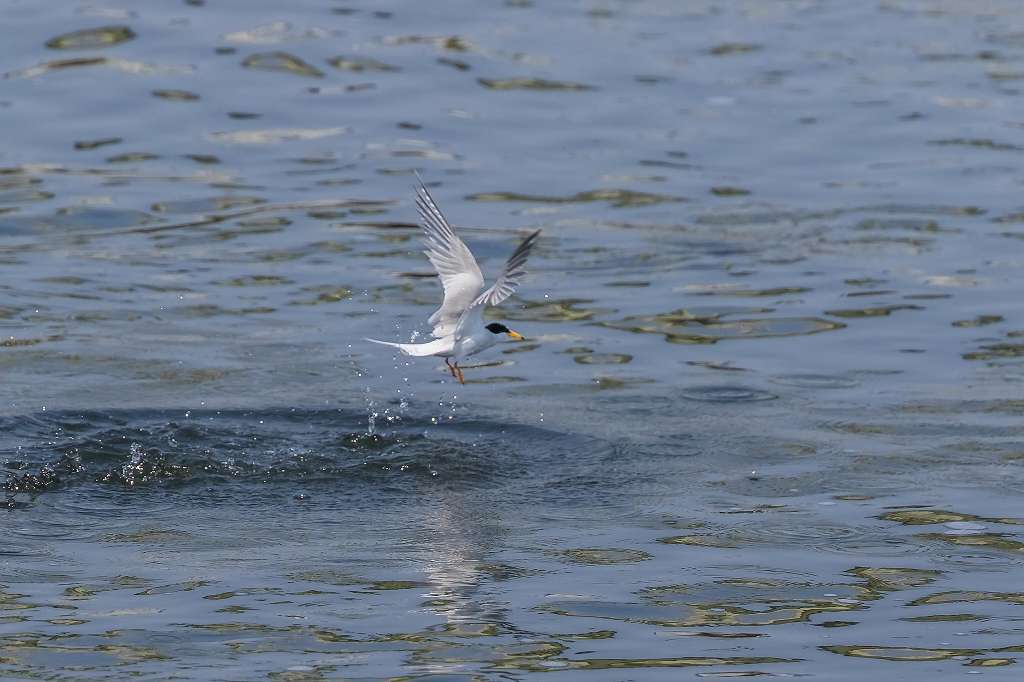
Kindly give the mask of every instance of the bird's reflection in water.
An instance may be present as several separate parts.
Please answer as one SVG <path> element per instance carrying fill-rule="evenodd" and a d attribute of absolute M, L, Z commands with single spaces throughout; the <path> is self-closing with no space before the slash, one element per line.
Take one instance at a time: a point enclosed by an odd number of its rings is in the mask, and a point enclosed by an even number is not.
<path fill-rule="evenodd" d="M 507 610 L 504 603 L 491 601 L 486 594 L 486 583 L 493 576 L 486 569 L 490 558 L 499 550 L 506 533 L 493 509 L 483 506 L 483 501 L 454 491 L 443 491 L 423 521 L 433 528 L 431 541 L 425 549 L 423 558 L 424 568 L 431 590 L 424 595 L 425 606 L 442 617 L 452 629 L 460 630 L 469 624 L 500 623 L 506 620 Z"/>

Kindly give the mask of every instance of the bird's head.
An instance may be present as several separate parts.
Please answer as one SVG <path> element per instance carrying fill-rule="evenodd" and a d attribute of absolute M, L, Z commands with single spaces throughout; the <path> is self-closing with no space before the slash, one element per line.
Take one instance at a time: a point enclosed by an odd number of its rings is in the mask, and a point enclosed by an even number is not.
<path fill-rule="evenodd" d="M 505 334 L 514 340 L 521 341 L 525 340 L 525 337 L 518 333 L 509 329 L 509 328 L 500 323 L 491 323 L 485 326 L 487 330 L 496 335 L 501 334 Z"/>

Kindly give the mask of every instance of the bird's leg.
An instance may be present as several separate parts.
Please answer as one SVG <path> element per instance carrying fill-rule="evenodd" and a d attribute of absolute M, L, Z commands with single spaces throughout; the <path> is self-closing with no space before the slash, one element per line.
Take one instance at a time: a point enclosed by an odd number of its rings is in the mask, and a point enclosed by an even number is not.
<path fill-rule="evenodd" d="M 445 363 L 449 370 L 453 378 L 456 378 L 456 374 L 455 369 L 449 361 L 448 358 L 444 358 Z"/>
<path fill-rule="evenodd" d="M 464 385 L 465 383 L 463 371 L 458 365 L 457 361 L 454 365 L 455 370 L 457 373 L 457 377 L 460 383 Z"/>

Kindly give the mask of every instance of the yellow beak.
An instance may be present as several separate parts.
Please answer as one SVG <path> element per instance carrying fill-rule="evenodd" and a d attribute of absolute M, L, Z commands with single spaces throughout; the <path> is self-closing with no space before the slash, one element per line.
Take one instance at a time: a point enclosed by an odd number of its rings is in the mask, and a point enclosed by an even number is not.
<path fill-rule="evenodd" d="M 522 335 L 517 332 L 509 330 L 507 333 L 508 336 L 517 341 L 523 341 L 526 339 Z"/>

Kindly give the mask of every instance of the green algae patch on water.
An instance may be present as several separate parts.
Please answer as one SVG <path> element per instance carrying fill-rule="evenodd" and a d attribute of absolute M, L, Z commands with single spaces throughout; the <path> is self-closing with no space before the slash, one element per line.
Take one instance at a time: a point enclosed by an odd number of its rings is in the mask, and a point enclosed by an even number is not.
<path fill-rule="evenodd" d="M 193 72 L 195 67 L 152 64 L 108 57 L 81 57 L 48 61 L 29 67 L 4 73 L 2 79 L 35 78 L 51 74 L 56 72 L 79 67 L 104 66 L 122 72 L 134 74 L 158 74 L 179 75 Z"/>
<path fill-rule="evenodd" d="M 660 538 L 656 541 L 662 544 L 677 545 L 685 545 L 697 547 L 701 547 L 727 549 L 734 549 L 739 547 L 738 541 L 734 539 L 726 537 L 711 535 L 681 535 Z"/>
<path fill-rule="evenodd" d="M 106 589 L 114 589 L 102 586 L 78 585 L 66 587 L 63 592 L 63 596 L 73 600 L 87 600 L 92 598 L 98 593 Z"/>
<path fill-rule="evenodd" d="M 947 660 L 956 658 L 979 655 L 981 651 L 973 649 L 938 649 L 907 647 L 881 646 L 862 646 L 820 646 L 822 650 L 845 656 L 893 661 L 921 662 Z"/>
<path fill-rule="evenodd" d="M 152 96 L 169 101 L 186 102 L 198 101 L 201 96 L 191 91 L 176 89 L 160 89 L 152 91 Z"/>
<path fill-rule="evenodd" d="M 275 595 L 284 594 L 283 588 L 272 588 L 256 587 L 254 588 L 242 588 L 214 594 L 204 595 L 202 598 L 207 600 L 218 601 L 230 599 L 237 597 L 258 594 L 273 594 Z"/>
<path fill-rule="evenodd" d="M 1019 605 L 1024 605 L 1024 593 L 1006 593 L 982 591 L 966 591 L 957 590 L 932 594 L 915 600 L 907 605 L 916 606 L 957 603 L 969 603 L 991 601 Z"/>
<path fill-rule="evenodd" d="M 606 365 L 627 364 L 633 360 L 633 356 L 628 354 L 618 353 L 579 353 L 574 355 L 574 360 L 577 364 L 592 365 Z"/>
<path fill-rule="evenodd" d="M 163 214 L 205 214 L 219 212 L 239 208 L 252 208 L 266 203 L 266 199 L 258 196 L 235 194 L 231 195 L 214 196 L 154 202 L 150 207 L 152 211 Z"/>
<path fill-rule="evenodd" d="M 545 603 L 534 607 L 536 611 L 564 616 L 602 619 L 667 627 L 692 627 L 713 624 L 720 624 L 721 616 L 702 612 L 697 609 L 686 606 L 665 606 L 626 602 L 608 602 L 592 600 L 562 601 Z"/>
<path fill-rule="evenodd" d="M 751 194 L 750 190 L 744 188 L 731 186 L 715 186 L 710 189 L 711 194 L 721 197 L 726 197 L 747 196 Z"/>
<path fill-rule="evenodd" d="M 409 590 L 427 588 L 431 586 L 427 583 L 418 581 L 404 580 L 377 580 L 370 582 L 365 589 L 376 591 Z"/>
<path fill-rule="evenodd" d="M 940 146 L 958 146 L 971 147 L 996 151 L 1024 151 L 1024 147 L 1009 143 L 1000 142 L 987 138 L 950 138 L 930 141 L 929 144 Z"/>
<path fill-rule="evenodd" d="M 1004 317 L 1001 315 L 989 314 L 991 315 L 979 315 L 973 318 L 953 321 L 950 325 L 960 328 L 969 328 L 986 326 L 999 323 L 1004 321 Z"/>
<path fill-rule="evenodd" d="M 830 621 L 823 621 L 815 625 L 825 628 L 836 628 L 851 627 L 860 624 L 859 621 L 828 620 Z"/>
<path fill-rule="evenodd" d="M 676 668 L 726 666 L 742 666 L 766 664 L 799 663 L 801 659 L 766 657 L 680 657 L 676 658 L 648 658 L 628 659 L 620 658 L 598 659 L 571 659 L 567 661 L 569 668 L 583 670 L 610 670 L 640 668 Z"/>
<path fill-rule="evenodd" d="M 54 193 L 28 187 L 24 187 L 16 189 L 10 189 L 6 191 L 0 191 L 0 204 L 23 204 L 44 201 L 54 198 Z"/>
<path fill-rule="evenodd" d="M 876 567 L 858 567 L 846 571 L 850 574 L 866 580 L 867 589 L 877 592 L 886 591 L 895 591 L 920 587 L 930 584 L 942 575 L 942 571 L 927 569 Z"/>
<path fill-rule="evenodd" d="M 783 337 L 808 335 L 845 328 L 846 324 L 813 317 L 775 317 L 736 319 L 722 319 L 740 313 L 739 309 L 735 313 L 725 308 L 722 313 L 710 310 L 705 313 L 683 309 L 653 316 L 629 317 L 618 320 L 599 322 L 604 327 L 637 333 L 654 333 L 664 335 L 668 342 L 679 344 L 713 344 L 723 340 Z"/>
<path fill-rule="evenodd" d="M 1001 534 L 985 533 L 958 535 L 939 533 L 926 533 L 916 536 L 925 540 L 938 541 L 958 546 L 992 549 L 1017 553 L 1024 553 L 1024 542 L 1007 537 Z"/>
<path fill-rule="evenodd" d="M 948 510 L 941 510 L 914 508 L 909 508 L 886 512 L 876 517 L 883 520 L 892 521 L 909 526 L 943 524 L 959 524 L 982 522 L 1014 526 L 1024 525 L 1024 519 L 1013 517 L 987 517 Z M 1015 403 L 987 404 L 981 408 L 981 412 L 1004 412 L 1015 415 L 1021 406 Z M 981 531 L 985 528 L 980 525 L 972 525 L 966 528 L 955 528 L 959 530 Z"/>
<path fill-rule="evenodd" d="M 687 365 L 718 371 L 735 372 L 746 372 L 751 370 L 743 367 L 735 366 L 732 361 L 705 361 L 691 360 L 686 362 Z"/>
<path fill-rule="evenodd" d="M 724 42 L 716 45 L 708 49 L 708 54 L 718 57 L 745 54 L 761 50 L 763 46 L 755 43 L 733 42 Z"/>
<path fill-rule="evenodd" d="M 275 144 L 289 142 L 315 140 L 342 135 L 349 132 L 349 128 L 336 126 L 321 128 L 288 128 L 257 130 L 227 131 L 216 131 L 208 133 L 206 136 L 210 141 L 240 145 Z"/>
<path fill-rule="evenodd" d="M 63 590 L 62 596 L 72 600 L 90 600 L 103 593 L 126 588 L 140 589 L 148 586 L 150 582 L 144 579 L 132 576 L 118 576 L 106 583 L 77 584 L 69 586 Z"/>
<path fill-rule="evenodd" d="M 248 287 L 277 286 L 291 284 L 294 282 L 285 277 L 274 275 L 257 274 L 259 275 L 247 275 L 215 282 L 215 284 L 234 287 Z"/>
<path fill-rule="evenodd" d="M 840 309 L 826 310 L 825 314 L 843 318 L 855 318 L 878 317 L 888 316 L 895 312 L 905 310 L 923 310 L 923 307 L 911 304 L 894 304 L 892 305 L 878 306 L 853 309 Z"/>
<path fill-rule="evenodd" d="M 508 564 L 484 562 L 478 564 L 474 567 L 476 571 L 487 576 L 490 580 L 498 582 L 521 579 L 542 575 L 546 572 L 540 569 Z"/>
<path fill-rule="evenodd" d="M 60 337 L 56 337 L 48 339 L 40 338 L 19 338 L 9 337 L 4 339 L 0 340 L 0 347 L 5 348 L 15 348 L 33 346 L 54 340 L 59 340 Z"/>
<path fill-rule="evenodd" d="M 119 164 L 120 163 L 135 163 L 160 159 L 159 155 L 147 152 L 128 152 L 112 156 L 106 159 L 107 163 Z"/>
<path fill-rule="evenodd" d="M 907 509 L 887 512 L 877 517 L 883 520 L 892 521 L 906 525 L 926 525 L 953 522 L 973 521 L 978 520 L 978 516 L 950 511 L 926 509 Z"/>
<path fill-rule="evenodd" d="M 210 154 L 187 154 L 182 158 L 186 158 L 198 164 L 209 165 L 220 164 L 221 160 L 218 156 Z"/>
<path fill-rule="evenodd" d="M 496 90 L 523 90 L 546 91 L 582 91 L 595 90 L 593 86 L 580 83 L 537 78 L 509 78 L 501 79 L 479 78 L 478 83 L 487 89 Z"/>
<path fill-rule="evenodd" d="M 501 353 L 507 355 L 512 355 L 521 353 L 525 353 L 537 350 L 541 345 L 537 343 L 521 342 L 511 347 L 501 350 Z"/>
<path fill-rule="evenodd" d="M 602 189 L 580 192 L 567 196 L 535 195 L 522 194 L 511 192 L 493 192 L 472 194 L 465 198 L 470 201 L 497 202 L 501 201 L 539 203 L 564 204 L 585 203 L 603 201 L 609 202 L 612 207 L 619 208 L 649 206 L 657 204 L 686 201 L 683 197 L 619 189 Z"/>
<path fill-rule="evenodd" d="M 240 605 L 230 605 L 218 609 L 214 612 L 217 613 L 236 614 L 243 613 L 250 611 L 257 610 L 253 607 L 249 607 Z"/>
<path fill-rule="evenodd" d="M 150 596 L 170 594 L 185 592 L 191 592 L 197 589 L 213 584 L 216 581 L 204 580 L 192 580 L 179 583 L 148 588 L 134 594 L 141 596 Z"/>
<path fill-rule="evenodd" d="M 522 383 L 528 381 L 524 378 L 515 376 L 489 376 L 491 377 L 477 378 L 467 378 L 465 381 L 466 384 L 479 384 L 483 385 L 492 384 L 499 384 Z M 464 369 L 471 369 L 474 367 L 466 365 Z"/>
<path fill-rule="evenodd" d="M 923 616 L 918 616 L 902 618 L 900 620 L 911 622 L 957 622 L 986 621 L 990 617 L 977 614 L 969 613 L 953 613 L 949 614 L 935 614 Z"/>
<path fill-rule="evenodd" d="M 124 137 L 99 137 L 95 139 L 85 139 L 76 141 L 75 146 L 76 150 L 81 151 L 95 150 L 101 146 L 107 146 L 111 144 L 119 144 L 124 141 Z"/>
<path fill-rule="evenodd" d="M 137 35 L 129 26 L 117 25 L 88 29 L 84 29 L 64 34 L 47 41 L 46 46 L 52 49 L 91 49 L 107 47 L 134 39 Z"/>
<path fill-rule="evenodd" d="M 492 623 L 483 623 L 462 622 L 458 623 L 447 623 L 428 628 L 427 632 L 443 637 L 462 638 L 467 638 L 472 639 L 476 638 L 495 637 L 505 633 L 500 625 Z"/>
<path fill-rule="evenodd" d="M 295 56 L 285 52 L 276 51 L 265 53 L 256 53 L 245 58 L 242 62 L 242 66 L 250 69 L 288 73 L 303 76 L 319 78 L 325 76 L 322 71 Z"/>
<path fill-rule="evenodd" d="M 362 57 L 356 57 L 336 56 L 327 60 L 327 63 L 334 68 L 341 70 L 355 72 L 391 72 L 400 71 L 399 67 L 370 58 Z"/>
<path fill-rule="evenodd" d="M 557 321 L 568 322 L 589 321 L 598 316 L 613 313 L 614 309 L 608 308 L 590 307 L 591 299 L 565 298 L 567 299 L 526 300 L 522 302 L 521 306 L 511 307 L 500 311 L 488 312 L 488 318 L 524 321 L 547 322 L 553 322 Z"/>
<path fill-rule="evenodd" d="M 712 284 L 710 285 L 688 285 L 683 289 L 687 292 L 698 295 L 715 296 L 758 297 L 778 297 L 804 293 L 811 291 L 809 287 L 792 286 L 761 288 L 752 288 L 735 284 Z"/>
<path fill-rule="evenodd" d="M 605 548 L 581 548 L 562 551 L 562 555 L 565 560 L 571 563 L 590 565 L 610 565 L 635 563 L 652 559 L 651 555 L 640 550 Z"/>
<path fill-rule="evenodd" d="M 965 664 L 965 666 L 972 667 L 981 667 L 985 668 L 994 667 L 999 667 L 1011 665 L 1016 663 L 1016 659 L 1008 658 L 978 658 L 976 659 L 972 659 Z"/>
<path fill-rule="evenodd" d="M 572 641 L 582 641 L 605 640 L 613 639 L 618 633 L 614 630 L 606 630 L 597 630 L 574 633 L 562 633 L 549 635 L 554 639 Z"/>
<path fill-rule="evenodd" d="M 861 231 L 868 231 L 877 230 L 884 231 L 899 230 L 915 232 L 936 233 L 959 233 L 959 229 L 943 228 L 937 221 L 930 219 L 906 217 L 898 218 L 871 218 L 862 220 L 855 225 L 853 229 Z"/>
<path fill-rule="evenodd" d="M 979 351 L 974 351 L 963 354 L 962 358 L 966 360 L 989 360 L 1012 359 L 1024 357 L 1024 344 L 1008 343 L 995 343 L 997 344 L 983 345 Z"/>
<path fill-rule="evenodd" d="M 290 302 L 291 305 L 310 305 L 331 304 L 345 301 L 351 299 L 353 292 L 351 287 L 326 285 L 319 285 L 311 287 L 305 287 L 301 290 L 310 292 L 315 295 L 310 298 L 306 298 L 295 300 Z"/>

